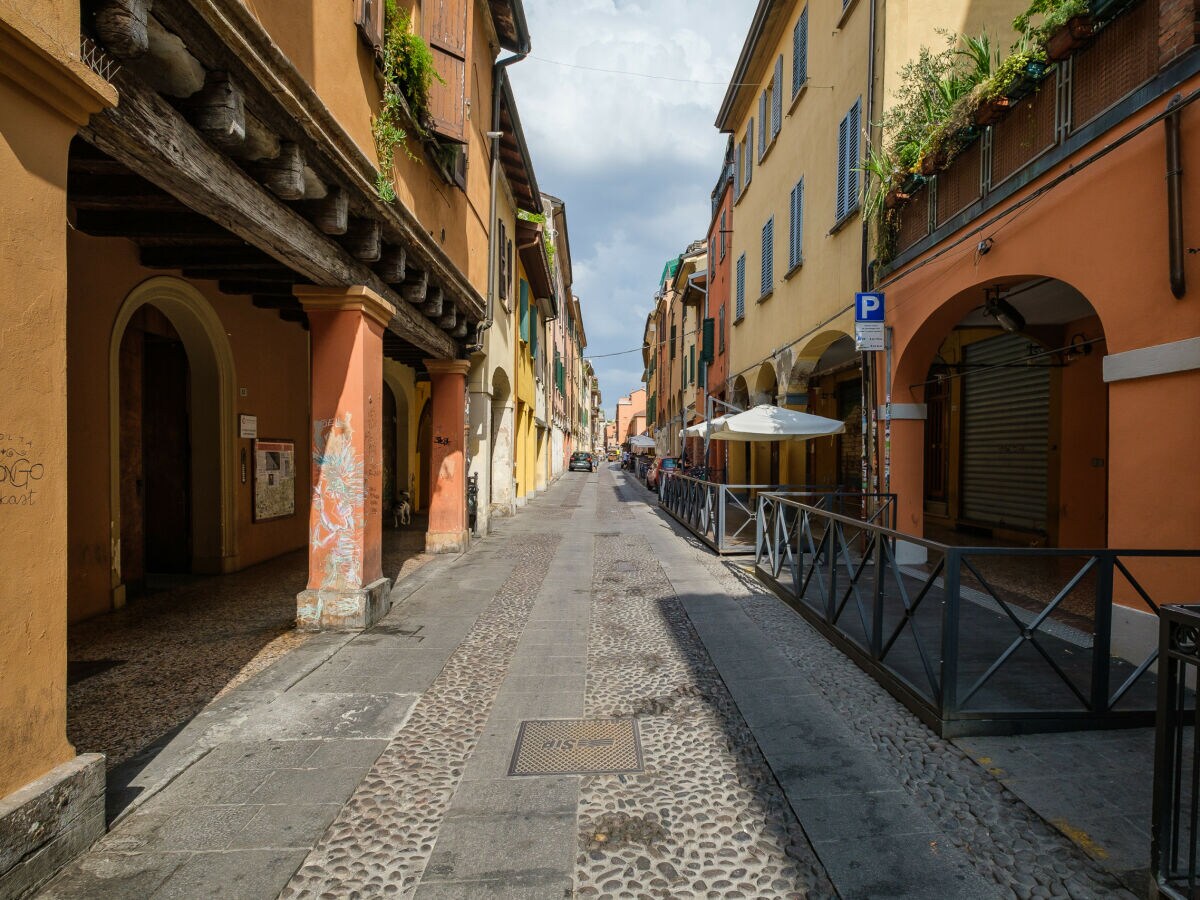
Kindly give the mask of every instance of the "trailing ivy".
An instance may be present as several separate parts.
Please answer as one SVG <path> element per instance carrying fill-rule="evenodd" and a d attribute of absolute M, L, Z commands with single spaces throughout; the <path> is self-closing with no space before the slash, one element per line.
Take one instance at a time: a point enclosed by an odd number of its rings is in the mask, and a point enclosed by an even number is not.
<path fill-rule="evenodd" d="M 417 159 L 406 146 L 410 127 L 420 140 L 429 140 L 432 136 L 427 124 L 430 120 L 429 91 L 434 80 L 444 83 L 436 70 L 432 53 L 425 41 L 412 30 L 410 16 L 399 9 L 395 0 L 386 0 L 384 44 L 382 50 L 383 96 L 379 112 L 373 121 L 373 132 L 378 158 L 377 191 L 384 200 L 393 201 L 396 197 L 392 180 L 396 150 L 402 146 L 410 159 Z"/>

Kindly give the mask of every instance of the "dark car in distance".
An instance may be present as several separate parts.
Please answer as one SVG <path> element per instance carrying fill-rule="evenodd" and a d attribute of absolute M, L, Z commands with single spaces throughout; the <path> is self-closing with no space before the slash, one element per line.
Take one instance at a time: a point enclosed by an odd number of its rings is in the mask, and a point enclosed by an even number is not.
<path fill-rule="evenodd" d="M 572 454 L 569 463 L 569 471 L 581 471 L 594 472 L 594 464 L 592 455 L 586 452 L 580 451 Z"/>

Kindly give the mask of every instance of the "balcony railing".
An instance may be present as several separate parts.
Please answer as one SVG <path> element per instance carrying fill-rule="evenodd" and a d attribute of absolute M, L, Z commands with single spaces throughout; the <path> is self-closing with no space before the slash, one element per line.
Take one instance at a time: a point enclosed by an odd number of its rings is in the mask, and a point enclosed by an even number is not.
<path fill-rule="evenodd" d="M 994 192 L 1011 189 L 1011 180 L 1158 74 L 1158 2 L 1142 0 L 1097 33 L 1091 43 L 1066 60 L 1056 64 L 1034 92 L 1013 106 L 1002 120 L 983 129 L 979 138 L 957 155 L 947 168 L 916 190 L 901 212 L 896 251 L 900 255 Z"/>

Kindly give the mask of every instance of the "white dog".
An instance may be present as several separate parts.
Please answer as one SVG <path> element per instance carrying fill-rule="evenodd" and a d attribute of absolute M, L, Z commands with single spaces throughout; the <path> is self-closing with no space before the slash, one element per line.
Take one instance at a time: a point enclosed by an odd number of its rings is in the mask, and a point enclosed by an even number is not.
<path fill-rule="evenodd" d="M 402 525 L 407 525 L 411 524 L 412 506 L 409 492 L 401 491 L 393 506 L 392 511 L 394 527 L 398 528 Z"/>

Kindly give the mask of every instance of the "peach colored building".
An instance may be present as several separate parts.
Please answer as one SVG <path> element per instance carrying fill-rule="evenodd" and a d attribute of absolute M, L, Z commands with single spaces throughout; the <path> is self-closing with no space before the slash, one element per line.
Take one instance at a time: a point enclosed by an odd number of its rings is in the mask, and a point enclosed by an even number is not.
<path fill-rule="evenodd" d="M 628 395 L 617 400 L 615 422 L 616 430 L 615 439 L 617 444 L 622 444 L 634 435 L 640 434 L 642 430 L 634 430 L 635 418 L 640 416 L 643 423 L 645 422 L 647 390 L 643 388 L 632 391 Z"/>

